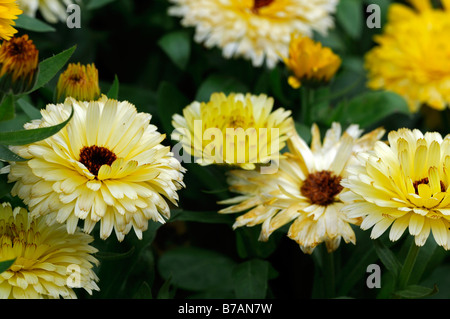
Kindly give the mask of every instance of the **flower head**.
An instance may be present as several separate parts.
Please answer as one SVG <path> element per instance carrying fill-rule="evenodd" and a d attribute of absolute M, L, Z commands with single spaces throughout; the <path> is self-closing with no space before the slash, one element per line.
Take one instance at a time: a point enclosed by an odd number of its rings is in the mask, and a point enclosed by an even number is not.
<path fill-rule="evenodd" d="M 359 154 L 358 161 L 354 166 L 348 167 L 348 177 L 341 183 L 350 190 L 341 196 L 347 203 L 345 209 L 349 216 L 356 218 L 364 218 L 361 227 L 364 231 L 372 227 L 371 238 L 379 238 L 390 226 L 389 237 L 392 241 L 398 240 L 407 228 L 413 237 L 414 235 L 416 246 L 423 246 L 431 231 L 436 242 L 445 249 L 449 249 L 450 230 L 450 193 L 448 189 L 450 182 L 450 137 L 443 139 L 439 133 L 428 132 L 423 134 L 418 130 L 401 129 L 388 133 L 389 146 L 382 142 L 377 142 L 372 152 L 364 152 Z"/>
<path fill-rule="evenodd" d="M 312 36 L 314 31 L 325 34 L 329 28 L 333 26 L 332 15 L 336 9 L 338 0 L 224 0 L 170 0 L 175 4 L 169 10 L 169 14 L 183 18 L 181 22 L 185 27 L 196 27 L 195 41 L 203 44 L 209 48 L 220 47 L 225 58 L 242 57 L 253 62 L 253 66 L 261 66 L 265 61 L 268 68 L 273 68 L 280 59 L 279 55 L 286 56 L 288 52 L 289 41 L 291 33 L 297 33 Z"/>
<path fill-rule="evenodd" d="M 443 1 L 444 9 L 433 9 L 429 0 L 421 0 L 419 1 L 409 1 L 414 4 L 414 8 L 399 4 L 392 4 L 389 8 L 388 21 L 384 28 L 384 33 L 373 38 L 378 45 L 366 54 L 365 63 L 368 73 L 368 86 L 373 89 L 383 89 L 392 91 L 404 97 L 408 104 L 411 112 L 417 112 L 421 106 L 425 104 L 435 109 L 441 110 L 447 107 L 450 101 L 450 43 L 448 39 L 448 30 L 450 30 L 450 5 L 449 1 Z"/>
<path fill-rule="evenodd" d="M 58 21 L 65 22 L 67 18 L 67 6 L 75 2 L 71 0 L 17 0 L 18 5 L 23 11 L 27 16 L 35 17 L 38 10 L 42 15 L 45 20 L 50 23 L 57 23 Z"/>
<path fill-rule="evenodd" d="M 22 11 L 19 7 L 15 0 L 5 0 L 0 2 L 0 38 L 5 40 L 9 40 L 18 31 L 12 26 L 15 25 L 14 19 L 15 21 L 21 13 L 22 15 Z"/>
<path fill-rule="evenodd" d="M 172 138 L 181 142 L 186 152 L 197 158 L 197 163 L 204 165 L 223 163 L 233 165 L 237 165 L 245 169 L 254 169 L 256 163 L 264 163 L 278 159 L 280 149 L 284 147 L 287 138 L 293 126 L 293 122 L 290 116 L 290 112 L 280 108 L 272 112 L 274 100 L 266 95 L 237 94 L 233 93 L 226 95 L 222 93 L 214 93 L 208 102 L 200 103 L 196 101 L 187 106 L 183 111 L 183 116 L 175 114 L 173 118 L 173 125 L 175 129 Z"/>
<path fill-rule="evenodd" d="M 69 298 L 77 298 L 73 288 L 83 288 L 91 294 L 93 290 L 99 290 L 96 282 L 98 278 L 93 270 L 93 266 L 99 263 L 93 255 L 98 250 L 89 244 L 93 241 L 92 237 L 78 230 L 72 234 L 68 234 L 63 225 L 56 225 L 48 226 L 44 217 L 32 219 L 24 208 L 17 207 L 13 210 L 9 203 L 3 203 L 0 207 L 0 261 L 15 260 L 14 264 L 7 270 L 0 274 L 0 298 L 4 299 Z"/>
<path fill-rule="evenodd" d="M 21 93 L 31 89 L 34 85 L 37 76 L 39 53 L 31 39 L 26 34 L 20 37 L 13 37 L 8 41 L 4 41 L 0 47 L 0 88 L 3 92 L 7 92 L 11 89 L 13 93 Z"/>
<path fill-rule="evenodd" d="M 85 65 L 70 63 L 65 71 L 59 77 L 56 89 L 56 98 L 58 101 L 62 99 L 63 100 L 67 97 L 71 97 L 77 100 L 90 101 L 99 98 L 100 94 L 98 71 L 94 64 Z"/>
<path fill-rule="evenodd" d="M 294 88 L 300 87 L 303 83 L 307 85 L 318 85 L 329 82 L 341 65 L 341 60 L 330 48 L 322 47 L 321 43 L 315 41 L 308 37 L 296 35 L 292 37 L 289 49 L 289 57 L 284 59 L 284 62 L 289 70 L 294 74 L 288 79 L 290 85 Z"/>
<path fill-rule="evenodd" d="M 43 118 L 25 125 L 26 129 L 55 125 L 67 119 L 73 107 L 74 115 L 68 125 L 50 138 L 24 146 L 13 147 L 14 151 L 29 160 L 25 162 L 10 163 L 9 181 L 15 182 L 11 193 L 20 197 L 28 206 L 33 216 L 46 215 L 50 222 L 66 223 L 68 233 L 74 233 L 79 220 L 84 220 L 84 231 L 90 233 L 97 222 L 100 222 L 100 236 L 104 239 L 109 237 L 114 227 L 117 238 L 122 241 L 132 227 L 139 239 L 148 226 L 148 220 L 164 222 L 164 217 L 169 218 L 170 212 L 166 199 L 176 205 L 178 199 L 177 190 L 184 186 L 182 181 L 184 169 L 171 153 L 169 148 L 160 144 L 166 136 L 159 133 L 156 126 L 149 124 L 152 115 L 145 113 L 138 113 L 134 105 L 127 102 L 120 102 L 103 96 L 99 100 L 88 102 L 67 98 L 64 104 L 49 104 L 41 113 Z"/>
<path fill-rule="evenodd" d="M 260 240 L 267 240 L 274 231 L 293 221 L 288 230 L 288 237 L 296 241 L 300 246 L 303 252 L 310 254 L 318 244 L 325 242 L 329 252 L 337 250 L 342 237 L 346 243 L 350 242 L 355 243 L 355 235 L 350 225 L 359 223 L 360 219 L 351 217 L 340 211 L 343 206 L 340 196 L 344 189 L 340 183 L 345 174 L 345 167 L 354 161 L 354 155 L 361 150 L 369 149 L 385 132 L 380 128 L 360 137 L 361 133 L 357 125 L 352 125 L 341 135 L 341 126 L 336 122 L 327 132 L 322 145 L 319 130 L 315 124 L 312 128 L 312 142 L 311 149 L 296 133 L 288 141 L 289 153 L 285 154 L 286 158 L 281 159 L 278 171 L 274 174 L 268 175 L 262 175 L 257 171 L 249 171 L 235 170 L 230 172 L 229 178 L 230 190 L 239 193 L 237 197 L 222 201 L 221 204 L 233 204 L 218 213 L 234 213 L 249 210 L 244 214 L 238 217 L 233 227 L 262 225 Z"/>

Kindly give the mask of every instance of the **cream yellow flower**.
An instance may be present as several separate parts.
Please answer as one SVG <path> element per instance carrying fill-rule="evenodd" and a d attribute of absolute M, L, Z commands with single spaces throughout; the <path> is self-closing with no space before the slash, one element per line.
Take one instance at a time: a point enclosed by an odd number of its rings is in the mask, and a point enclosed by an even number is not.
<path fill-rule="evenodd" d="M 363 150 L 370 149 L 373 145 L 384 133 L 384 129 L 378 129 L 360 137 L 362 132 L 357 125 L 350 125 L 342 135 L 341 124 L 333 123 L 332 127 L 327 131 L 322 145 L 318 125 L 312 125 L 312 143 L 310 148 L 296 133 L 288 141 L 289 152 L 285 154 L 286 158 L 281 159 L 278 171 L 274 174 L 264 176 L 257 171 L 247 171 L 237 170 L 231 171 L 228 181 L 230 186 L 230 190 L 242 195 L 220 202 L 222 204 L 233 204 L 218 213 L 235 213 L 250 210 L 236 219 L 233 227 L 262 225 L 260 240 L 267 240 L 274 231 L 293 221 L 289 228 L 288 237 L 296 241 L 304 253 L 311 254 L 316 246 L 324 242 L 329 252 L 336 250 L 342 238 L 346 243 L 350 242 L 355 243 L 355 235 L 350 225 L 359 223 L 361 219 L 351 218 L 341 211 L 343 204 L 340 198 L 340 193 L 344 190 L 340 183 L 345 174 L 345 167 L 355 160 L 355 154 Z"/>
<path fill-rule="evenodd" d="M 57 101 L 70 97 L 71 97 L 77 100 L 91 101 L 99 98 L 100 94 L 98 71 L 94 64 L 83 65 L 79 63 L 70 63 L 64 72 L 62 72 L 58 80 L 56 91 L 56 97 Z"/>
<path fill-rule="evenodd" d="M 13 210 L 9 203 L 2 203 L 0 207 L 0 261 L 15 260 L 14 264 L 7 270 L 0 274 L 0 299 L 26 299 L 49 298 L 77 298 L 73 288 L 83 288 L 90 294 L 95 290 L 100 290 L 95 282 L 99 280 L 92 267 L 99 263 L 93 255 L 98 250 L 89 244 L 93 241 L 93 237 L 78 230 L 69 235 L 63 225 L 48 226 L 44 217 L 32 220 L 25 208 L 17 207 Z"/>
<path fill-rule="evenodd" d="M 11 193 L 20 197 L 28 206 L 32 216 L 47 215 L 50 222 L 66 223 L 68 232 L 74 233 L 79 220 L 84 220 L 84 231 L 90 233 L 97 222 L 100 222 L 100 236 L 104 239 L 110 236 L 113 228 L 120 242 L 132 227 L 139 239 L 148 226 L 148 220 L 153 220 L 163 223 L 171 214 L 166 198 L 176 206 L 178 198 L 177 190 L 184 186 L 182 181 L 184 169 L 168 148 L 160 144 L 166 136 L 159 133 L 156 126 L 149 124 L 152 115 L 145 113 L 138 113 L 135 106 L 125 101 L 121 102 L 103 97 L 99 100 L 88 102 L 67 98 L 64 104 L 49 104 L 41 113 L 43 118 L 26 125 L 26 129 L 55 125 L 67 119 L 73 107 L 74 114 L 69 124 L 56 134 L 49 138 L 29 145 L 13 147 L 14 152 L 30 160 L 23 162 L 17 162 L 10 165 L 9 181 L 15 182 Z"/>
<path fill-rule="evenodd" d="M 250 60 L 254 66 L 262 66 L 265 60 L 267 67 L 272 68 L 280 61 L 280 55 L 287 56 L 291 33 L 298 33 L 313 37 L 313 32 L 318 32 L 324 34 L 334 25 L 332 14 L 335 12 L 338 0 L 193 0 L 169 0 L 175 5 L 168 9 L 170 15 L 182 17 L 181 24 L 187 27 L 195 27 L 195 41 L 204 44 L 207 48 L 217 47 L 221 48 L 225 58 L 240 57 Z"/>
<path fill-rule="evenodd" d="M 42 15 L 45 20 L 50 23 L 57 23 L 58 21 L 65 22 L 67 18 L 67 6 L 74 3 L 78 2 L 80 1 L 64 0 L 17 0 L 18 5 L 23 11 L 27 16 L 35 17 L 38 10 Z"/>
<path fill-rule="evenodd" d="M 383 89 L 392 91 L 404 97 L 408 104 L 411 112 L 417 112 L 423 104 L 442 111 L 447 107 L 450 101 L 450 43 L 448 39 L 448 33 L 450 29 L 450 1 L 443 1 L 444 9 L 433 9 L 429 0 L 419 0 L 410 2 L 415 6 L 413 8 L 400 4 L 392 4 L 389 8 L 388 21 L 384 28 L 384 33 L 373 38 L 378 45 L 366 54 L 365 64 L 368 71 L 368 86 L 373 89 Z"/>
<path fill-rule="evenodd" d="M 289 84 L 294 88 L 299 88 L 304 83 L 313 86 L 324 84 L 330 81 L 341 65 L 341 59 L 330 48 L 322 47 L 321 43 L 315 41 L 308 37 L 293 34 L 289 48 L 289 57 L 284 58 L 284 62 L 287 67 L 293 74 L 288 80 Z"/>
<path fill-rule="evenodd" d="M 15 0 L 4 0 L 0 2 L 0 38 L 5 40 L 9 40 L 18 31 L 13 27 L 16 23 L 14 22 L 22 12 Z"/>
<path fill-rule="evenodd" d="M 372 152 L 366 152 L 358 154 L 358 161 L 354 166 L 348 167 L 348 177 L 341 183 L 350 190 L 340 197 L 347 203 L 344 209 L 348 215 L 354 218 L 364 218 L 361 227 L 364 231 L 372 227 L 371 238 L 378 238 L 390 227 L 389 236 L 390 240 L 395 241 L 399 239 L 407 228 L 412 236 L 414 236 L 416 245 L 423 246 L 431 231 L 437 244 L 448 250 L 450 235 L 450 193 L 448 189 L 450 182 L 450 137 L 442 138 L 439 133 L 431 132 L 423 133 L 418 130 L 400 129 L 389 133 L 388 138 L 389 146 L 382 142 L 377 142 Z"/>
<path fill-rule="evenodd" d="M 286 140 L 293 127 L 293 121 L 290 116 L 291 112 L 280 108 L 272 112 L 274 99 L 264 94 L 256 95 L 249 94 L 233 93 L 226 95 L 222 93 L 213 93 L 208 103 L 194 101 L 183 110 L 183 116 L 175 113 L 172 123 L 175 128 L 172 139 L 180 141 L 185 152 L 195 157 L 196 162 L 201 165 L 220 164 L 236 165 L 246 169 L 254 169 L 256 164 L 272 161 L 276 162 L 279 157 L 279 152 L 285 145 Z"/>

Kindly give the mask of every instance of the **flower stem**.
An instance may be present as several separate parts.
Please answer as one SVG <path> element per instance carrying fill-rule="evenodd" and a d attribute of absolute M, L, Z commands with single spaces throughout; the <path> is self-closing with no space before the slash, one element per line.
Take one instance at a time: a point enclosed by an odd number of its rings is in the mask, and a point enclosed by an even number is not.
<path fill-rule="evenodd" d="M 311 100 L 312 94 L 311 89 L 305 86 L 300 87 L 301 108 L 301 119 L 304 125 L 309 126 L 310 126 L 310 116 Z"/>
<path fill-rule="evenodd" d="M 320 248 L 322 257 L 322 268 L 324 279 L 324 288 L 325 298 L 335 298 L 335 274 L 334 255 L 331 251 L 331 253 L 328 252 L 325 244 L 322 244 Z"/>
<path fill-rule="evenodd" d="M 420 247 L 416 245 L 414 241 L 412 241 L 412 243 L 410 247 L 404 263 L 399 275 L 399 279 L 398 286 L 399 289 L 403 289 L 407 286 L 413 269 L 417 258 Z"/>

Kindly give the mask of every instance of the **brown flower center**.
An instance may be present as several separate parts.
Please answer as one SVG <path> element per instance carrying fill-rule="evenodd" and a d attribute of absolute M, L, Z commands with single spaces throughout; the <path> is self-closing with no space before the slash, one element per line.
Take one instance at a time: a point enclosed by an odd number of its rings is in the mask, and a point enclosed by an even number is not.
<path fill-rule="evenodd" d="M 419 195 L 418 188 L 420 184 L 429 184 L 429 180 L 427 177 L 420 180 L 413 182 L 413 184 L 415 191 L 416 194 Z M 440 183 L 441 192 L 445 192 L 446 190 L 446 188 L 443 182 L 441 180 Z"/>
<path fill-rule="evenodd" d="M 97 176 L 99 170 L 102 165 L 110 165 L 116 160 L 117 156 L 113 152 L 108 149 L 104 147 L 99 147 L 94 145 L 87 147 L 83 147 L 80 152 L 80 162 L 85 165 L 85 166 L 93 175 Z"/>
<path fill-rule="evenodd" d="M 252 12 L 257 14 L 259 9 L 269 5 L 273 2 L 275 1 L 273 0 L 254 0 L 254 3 L 252 8 Z"/>
<path fill-rule="evenodd" d="M 311 202 L 311 203 L 324 206 L 331 204 L 334 200 L 334 197 L 342 191 L 343 187 L 340 185 L 341 177 L 333 175 L 330 171 L 321 171 L 319 172 L 309 174 L 300 189 L 303 196 L 307 197 Z"/>

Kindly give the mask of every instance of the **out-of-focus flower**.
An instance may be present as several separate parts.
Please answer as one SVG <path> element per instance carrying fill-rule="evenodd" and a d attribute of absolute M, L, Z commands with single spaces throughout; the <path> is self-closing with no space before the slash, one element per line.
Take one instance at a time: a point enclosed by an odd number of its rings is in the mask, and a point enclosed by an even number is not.
<path fill-rule="evenodd" d="M 91 295 L 93 290 L 99 290 L 96 282 L 98 278 L 93 270 L 93 266 L 99 263 L 93 255 L 98 250 L 89 244 L 93 241 L 93 237 L 77 229 L 72 235 L 67 233 L 64 226 L 60 225 L 48 226 L 44 217 L 32 220 L 25 208 L 17 207 L 13 210 L 9 203 L 2 203 L 0 207 L 0 261 L 15 260 L 14 264 L 7 270 L 0 274 L 0 299 L 71 298 L 77 298 L 73 288 L 83 288 Z"/>
<path fill-rule="evenodd" d="M 230 190 L 241 195 L 221 202 L 221 204 L 233 204 L 218 213 L 234 213 L 248 211 L 236 219 L 233 227 L 252 226 L 263 224 L 259 239 L 265 241 L 276 230 L 292 221 L 288 231 L 288 237 L 296 241 L 303 252 L 311 254 L 316 246 L 324 242 L 329 252 L 336 250 L 342 238 L 347 243 L 356 241 L 355 235 L 350 225 L 360 223 L 360 219 L 350 217 L 340 210 L 344 205 L 340 198 L 341 192 L 345 190 L 340 183 L 345 174 L 345 167 L 355 160 L 354 156 L 357 152 L 371 148 L 374 144 L 384 133 L 384 129 L 377 129 L 361 137 L 361 131 L 357 125 L 351 125 L 341 136 L 341 125 L 333 122 L 332 128 L 328 130 L 322 145 L 319 129 L 315 124 L 312 128 L 312 143 L 310 148 L 296 133 L 288 141 L 289 152 L 285 158 L 281 159 L 279 169 L 275 174 L 263 175 L 256 171 L 248 171 L 236 170 L 230 172 L 228 181 L 230 186 Z"/>
<path fill-rule="evenodd" d="M 17 0 L 18 5 L 23 11 L 27 16 L 35 17 L 38 10 L 42 15 L 45 20 L 50 23 L 57 23 L 58 21 L 65 22 L 67 18 L 67 6 L 74 3 L 79 1 L 65 0 Z"/>
<path fill-rule="evenodd" d="M 31 89 L 34 85 L 37 77 L 39 53 L 31 39 L 26 34 L 20 37 L 14 37 L 9 40 L 2 43 L 0 47 L 0 91 L 7 93 L 11 91 L 15 94 L 23 93 Z"/>
<path fill-rule="evenodd" d="M 98 71 L 94 64 L 83 65 L 79 63 L 70 63 L 65 71 L 59 77 L 56 89 L 56 97 L 57 101 L 63 100 L 68 97 L 71 97 L 77 100 L 86 101 L 97 100 L 100 96 L 99 80 Z"/>
<path fill-rule="evenodd" d="M 133 228 L 138 238 L 142 238 L 142 232 L 148 228 L 148 220 L 166 222 L 163 217 L 170 218 L 170 209 L 166 199 L 176 205 L 178 198 L 177 190 L 184 186 L 182 181 L 184 169 L 168 148 L 160 144 L 166 136 L 159 133 L 156 126 L 149 124 L 152 115 L 145 113 L 138 113 L 135 106 L 125 101 L 121 102 L 103 96 L 99 100 L 88 102 L 67 98 L 64 104 L 50 104 L 41 111 L 42 118 L 25 125 L 26 129 L 55 125 L 67 119 L 73 108 L 74 114 L 69 124 L 50 138 L 24 146 L 13 147 L 14 152 L 30 160 L 23 162 L 10 163 L 9 181 L 15 182 L 11 193 L 20 197 L 28 206 L 32 216 L 47 215 L 49 222 L 66 223 L 68 233 L 74 233 L 79 220 L 84 220 L 84 231 L 90 233 L 97 222 L 100 222 L 100 235 L 103 240 L 109 237 L 114 227 L 118 240 L 122 241 L 127 233 Z"/>
<path fill-rule="evenodd" d="M 392 4 L 389 8 L 388 21 L 384 28 L 384 33 L 373 38 L 378 45 L 368 52 L 365 59 L 365 64 L 368 71 L 368 86 L 373 89 L 384 89 L 392 91 L 404 97 L 408 104 L 411 112 L 416 112 L 424 104 L 441 111 L 447 107 L 450 101 L 450 43 L 448 39 L 448 33 L 450 29 L 450 5 L 449 1 L 443 1 L 444 9 L 434 9 L 429 0 L 420 0 L 411 2 L 414 8 L 401 4 Z"/>
<path fill-rule="evenodd" d="M 423 246 L 431 232 L 437 244 L 448 250 L 450 235 L 450 194 L 448 190 L 450 182 L 450 137 L 443 139 L 439 133 L 428 132 L 424 134 L 418 130 L 400 129 L 396 131 L 391 131 L 388 136 L 389 146 L 381 142 L 377 142 L 372 152 L 365 152 L 358 154 L 358 161 L 356 165 L 348 168 L 348 176 L 341 183 L 350 190 L 340 197 L 347 203 L 344 209 L 351 218 L 364 218 L 361 227 L 364 231 L 372 227 L 371 238 L 379 238 L 390 226 L 389 239 L 396 242 L 408 228 L 417 246 Z"/>
<path fill-rule="evenodd" d="M 290 116 L 291 112 L 280 108 L 272 112 L 274 100 L 264 94 L 256 95 L 248 94 L 233 94 L 214 93 L 208 102 L 200 103 L 196 101 L 187 106 L 183 111 L 183 116 L 175 113 L 172 124 L 175 128 L 172 138 L 182 143 L 184 151 L 195 157 L 197 162 L 202 165 L 221 164 L 237 165 L 245 169 L 254 169 L 256 163 L 267 163 L 271 160 L 277 160 L 279 156 L 279 151 L 285 146 L 285 142 L 293 128 L 293 121 Z"/>
<path fill-rule="evenodd" d="M 216 47 L 221 48 L 225 58 L 240 57 L 250 60 L 254 66 L 261 66 L 265 62 L 268 68 L 273 68 L 280 59 L 280 54 L 287 57 L 290 38 L 291 33 L 298 33 L 313 37 L 313 31 L 325 34 L 334 24 L 332 15 L 335 11 L 339 0 L 206 0 L 170 0 L 175 5 L 168 9 L 170 15 L 182 17 L 181 23 L 187 27 L 195 27 L 195 41 L 204 44 L 207 48 Z"/>
<path fill-rule="evenodd" d="M 22 12 L 15 0 L 5 0 L 0 2 L 0 38 L 5 40 L 9 40 L 17 31 L 13 26 L 15 25 L 15 21 Z"/>
<path fill-rule="evenodd" d="M 293 35 L 289 48 L 289 57 L 284 58 L 284 62 L 287 67 L 293 74 L 288 79 L 289 84 L 294 88 L 298 88 L 302 85 L 313 86 L 317 86 L 323 84 L 328 83 L 335 74 L 341 65 L 341 58 L 333 52 L 329 47 L 322 47 L 321 42 L 316 42 L 309 37 L 298 35 Z"/>

